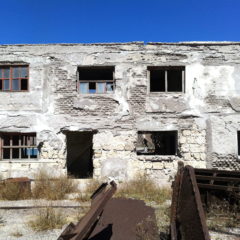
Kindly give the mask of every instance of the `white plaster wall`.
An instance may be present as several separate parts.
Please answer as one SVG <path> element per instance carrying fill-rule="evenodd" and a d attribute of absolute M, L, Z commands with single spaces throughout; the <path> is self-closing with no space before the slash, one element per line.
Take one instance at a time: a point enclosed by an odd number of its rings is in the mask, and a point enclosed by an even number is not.
<path fill-rule="evenodd" d="M 30 64 L 30 87 L 29 92 L 15 93 L 0 92 L 0 132 L 37 132 L 38 142 L 43 145 L 39 159 L 32 163 L 27 162 L 21 163 L 5 161 L 0 161 L 0 171 L 9 176 L 30 174 L 31 170 L 43 166 L 57 166 L 56 171 L 66 171 L 66 146 L 65 131 L 99 131 L 94 136 L 94 177 L 100 177 L 103 172 L 110 171 L 108 159 L 122 159 L 126 174 L 129 178 L 139 171 L 146 172 L 156 178 L 168 179 L 175 172 L 178 160 L 182 160 L 195 166 L 209 166 L 218 159 L 231 156 L 227 163 L 234 162 L 234 168 L 238 170 L 236 130 L 240 130 L 239 114 L 240 110 L 240 43 L 184 43 L 168 44 L 154 43 L 145 45 L 141 43 L 126 43 L 124 44 L 90 44 L 16 45 L 0 46 L 0 62 L 7 62 L 23 61 Z M 115 66 L 116 91 L 112 94 L 104 96 L 95 95 L 81 96 L 76 91 L 76 74 L 78 65 L 108 65 Z M 181 156 L 170 156 L 138 157 L 135 152 L 135 144 L 137 132 L 143 130 L 153 131 L 164 130 L 178 130 Z M 178 94 L 150 94 L 148 88 L 149 80 L 147 74 L 147 66 L 185 66 L 185 92 Z M 106 171 L 101 170 L 108 166 Z"/>

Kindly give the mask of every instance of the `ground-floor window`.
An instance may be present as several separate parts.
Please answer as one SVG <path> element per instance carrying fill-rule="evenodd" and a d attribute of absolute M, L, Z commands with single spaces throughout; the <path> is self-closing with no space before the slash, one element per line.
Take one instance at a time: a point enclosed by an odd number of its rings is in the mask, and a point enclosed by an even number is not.
<path fill-rule="evenodd" d="M 38 156 L 38 150 L 36 140 L 36 133 L 0 133 L 0 158 L 1 160 L 22 159 L 36 159 Z"/>
<path fill-rule="evenodd" d="M 136 150 L 138 155 L 176 155 L 177 153 L 177 131 L 140 131 L 139 130 L 138 135 Z"/>

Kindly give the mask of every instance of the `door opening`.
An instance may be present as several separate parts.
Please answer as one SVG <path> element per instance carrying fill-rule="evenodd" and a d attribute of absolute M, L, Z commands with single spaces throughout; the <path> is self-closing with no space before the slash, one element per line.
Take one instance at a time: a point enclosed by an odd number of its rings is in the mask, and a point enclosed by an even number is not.
<path fill-rule="evenodd" d="M 91 132 L 68 132 L 67 135 L 67 169 L 68 175 L 71 175 L 77 178 L 88 178 L 93 176 L 93 164 L 92 160 L 93 152 L 92 146 L 93 146 L 92 140 L 93 142 L 93 133 Z"/>

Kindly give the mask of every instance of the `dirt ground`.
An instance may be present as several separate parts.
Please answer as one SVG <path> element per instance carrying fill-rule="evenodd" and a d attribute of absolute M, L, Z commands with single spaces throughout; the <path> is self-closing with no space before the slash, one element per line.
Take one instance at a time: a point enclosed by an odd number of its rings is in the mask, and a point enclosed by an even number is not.
<path fill-rule="evenodd" d="M 0 209 L 0 240 L 17 240 L 15 239 L 24 240 L 56 240 L 66 226 L 65 224 L 61 229 L 57 229 L 39 232 L 37 232 L 31 229 L 28 224 L 29 221 L 34 219 L 34 218 L 38 213 L 40 209 Z M 61 201 L 51 201 L 42 200 L 44 201 L 24 200 L 19 201 L 0 201 L 0 207 L 27 206 L 37 206 L 35 205 L 42 206 L 71 206 L 74 208 L 55 208 L 60 211 L 67 220 L 68 224 L 72 221 L 76 221 L 78 217 L 85 213 L 83 209 L 78 207 L 81 205 L 78 202 L 65 200 Z"/>
<path fill-rule="evenodd" d="M 65 224 L 61 229 L 57 229 L 39 232 L 34 231 L 28 226 L 28 222 L 32 219 L 38 214 L 38 209 L 0 209 L 0 240 L 38 240 L 56 240 L 66 226 Z M 75 208 L 61 208 L 59 209 L 67 219 L 68 223 L 76 221 L 77 217 L 85 213 L 80 207 L 79 209 L 80 204 L 78 202 L 74 201 L 65 200 L 61 201 L 39 201 L 35 202 L 34 200 L 22 200 L 20 201 L 0 201 L 0 207 L 21 206 L 37 205 L 68 206 L 77 207 Z M 210 232 L 211 240 L 240 240 L 240 228 L 236 229 L 229 229 L 229 233 Z M 82 207 L 86 207 L 89 205 L 87 203 Z"/>

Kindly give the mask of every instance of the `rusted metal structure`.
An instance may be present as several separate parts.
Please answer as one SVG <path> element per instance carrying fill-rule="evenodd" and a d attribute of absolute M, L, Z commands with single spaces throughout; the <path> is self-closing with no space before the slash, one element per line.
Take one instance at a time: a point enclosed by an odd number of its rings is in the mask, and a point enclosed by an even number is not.
<path fill-rule="evenodd" d="M 0 184 L 5 185 L 11 184 L 16 185 L 21 189 L 19 190 L 26 192 L 31 193 L 31 179 L 30 179 L 26 177 L 22 177 L 18 178 L 8 178 L 1 181 Z"/>
<path fill-rule="evenodd" d="M 118 198 L 111 199 L 116 189 L 116 185 L 113 181 L 110 187 L 106 184 L 102 184 L 92 197 L 92 206 L 88 213 L 76 224 L 70 223 L 67 228 L 63 231 L 58 240 L 121 240 L 125 239 L 132 240 L 138 239 L 139 235 L 141 236 L 147 232 L 147 236 L 151 239 L 159 239 L 159 235 L 156 220 L 155 212 L 153 208 L 145 205 L 144 201 L 132 199 Z"/>
<path fill-rule="evenodd" d="M 235 203 L 239 202 L 240 198 L 240 172 L 238 171 L 231 171 L 212 169 L 201 169 L 195 168 L 197 169 L 194 169 L 198 186 L 204 203 L 204 206 L 208 207 L 212 204 L 213 200 L 213 196 L 215 196 L 215 199 L 218 199 L 223 200 L 221 199 L 228 200 L 230 204 L 231 203 Z"/>
<path fill-rule="evenodd" d="M 190 166 L 185 166 L 187 167 L 180 168 L 175 178 L 173 185 L 172 205 L 171 210 L 171 222 L 170 226 L 171 240 L 210 240 L 210 238 L 203 209 L 199 191 L 197 183 L 195 176 L 194 169 Z"/>
<path fill-rule="evenodd" d="M 115 181 L 111 181 L 109 189 L 107 184 L 103 184 L 98 188 L 97 193 L 92 196 L 92 201 L 91 208 L 87 214 L 75 225 L 71 222 L 67 227 L 62 233 L 58 239 L 59 240 L 78 240 L 87 239 L 88 235 L 91 233 L 91 229 L 97 221 L 99 216 L 101 215 L 106 204 L 111 198 L 116 191 L 117 187 Z"/>

